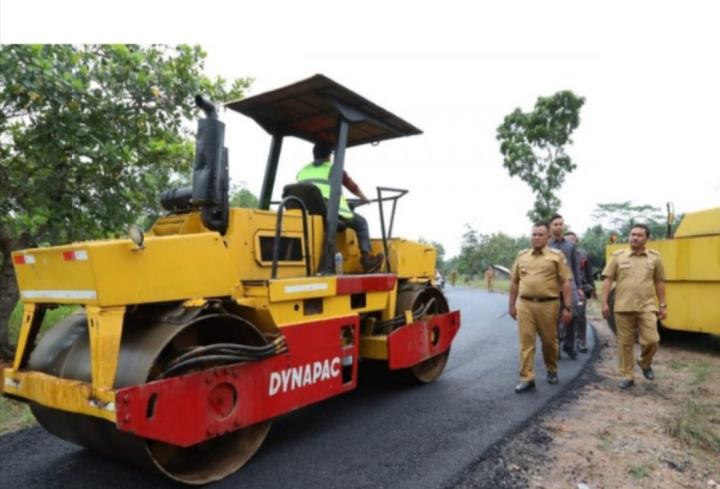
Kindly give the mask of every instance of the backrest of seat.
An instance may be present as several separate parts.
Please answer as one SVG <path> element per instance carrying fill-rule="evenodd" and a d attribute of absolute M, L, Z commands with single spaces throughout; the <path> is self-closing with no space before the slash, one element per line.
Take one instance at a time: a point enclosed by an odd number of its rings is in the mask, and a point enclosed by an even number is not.
<path fill-rule="evenodd" d="M 293 196 L 298 198 L 303 201 L 310 215 L 320 215 L 324 218 L 327 212 L 327 206 L 318 187 L 311 183 L 295 183 L 286 185 L 283 189 L 282 199 L 289 196 Z M 295 201 L 289 201 L 286 209 L 297 209 L 301 207 Z"/>
<path fill-rule="evenodd" d="M 318 215 L 322 216 L 324 222 L 327 214 L 327 205 L 318 187 L 311 183 L 302 183 L 295 183 L 284 186 L 282 197 L 283 199 L 289 196 L 293 196 L 298 198 L 303 201 L 307 209 L 309 215 Z M 343 219 L 339 219 L 337 225 L 337 232 L 345 230 L 347 226 Z M 287 209 L 299 209 L 300 207 L 294 200 L 287 203 Z"/>

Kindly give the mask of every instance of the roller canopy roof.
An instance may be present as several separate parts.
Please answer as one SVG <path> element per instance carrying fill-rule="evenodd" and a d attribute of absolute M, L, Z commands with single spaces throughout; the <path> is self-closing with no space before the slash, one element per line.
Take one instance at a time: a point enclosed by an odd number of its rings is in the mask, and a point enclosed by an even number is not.
<path fill-rule="evenodd" d="M 271 135 L 291 135 L 313 142 L 326 142 L 335 145 L 337 141 L 339 116 L 344 118 L 350 123 L 347 147 L 423 133 L 419 129 L 391 113 L 323 75 L 318 74 L 312 77 L 285 87 L 237 101 L 226 104 L 228 108 L 239 112 L 253 119 Z"/>

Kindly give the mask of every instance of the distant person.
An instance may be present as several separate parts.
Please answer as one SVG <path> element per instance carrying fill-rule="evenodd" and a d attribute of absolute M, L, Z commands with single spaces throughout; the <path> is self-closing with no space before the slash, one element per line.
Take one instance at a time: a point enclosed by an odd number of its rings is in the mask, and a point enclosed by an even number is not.
<path fill-rule="evenodd" d="M 549 247 L 563 252 L 572 273 L 571 284 L 572 292 L 571 290 L 572 304 L 573 308 L 577 308 L 580 301 L 584 302 L 584 295 L 582 291 L 579 266 L 579 256 L 575 245 L 570 241 L 564 238 L 565 226 L 563 216 L 556 214 L 550 219 L 550 231 L 552 236 L 549 242 Z M 570 323 L 565 323 L 562 318 L 558 318 L 558 337 L 562 343 L 562 350 L 574 361 L 577 357 L 576 347 L 575 318 L 578 312 L 574 312 L 574 320 Z"/>
<path fill-rule="evenodd" d="M 450 275 L 450 280 L 452 287 L 456 287 L 455 286 L 457 278 L 457 271 L 455 270 L 453 270 Z"/>
<path fill-rule="evenodd" d="M 628 389 L 634 385 L 634 350 L 635 336 L 639 336 L 641 355 L 638 363 L 646 379 L 653 381 L 655 377 L 651 362 L 658 348 L 659 338 L 657 327 L 658 320 L 666 319 L 667 307 L 665 300 L 665 274 L 660 255 L 657 251 L 645 247 L 645 243 L 650 237 L 650 230 L 645 224 L 635 224 L 630 231 L 629 240 L 630 248 L 616 251 L 612 255 L 603 272 L 602 314 L 607 320 L 610 316 L 609 299 L 611 285 L 615 282 L 614 318 L 616 323 L 619 357 L 619 368 L 622 379 L 618 386 L 622 389 Z"/>
<path fill-rule="evenodd" d="M 592 265 L 589 260 L 587 252 L 579 247 L 579 241 L 577 235 L 571 231 L 565 232 L 565 238 L 577 246 L 577 250 L 580 260 L 579 264 L 581 281 L 581 286 L 586 300 L 578 300 L 577 314 L 575 322 L 576 328 L 577 350 L 582 353 L 588 353 L 587 340 L 587 319 L 586 312 L 587 300 L 595 295 L 595 289 Z"/>
<path fill-rule="evenodd" d="M 520 382 L 515 388 L 515 393 L 522 393 L 535 388 L 534 360 L 535 356 L 536 335 L 540 335 L 544 363 L 547 371 L 547 382 L 555 385 L 558 381 L 557 369 L 558 363 L 557 319 L 560 310 L 565 323 L 572 322 L 571 280 L 572 276 L 564 256 L 560 251 L 552 249 L 547 246 L 549 234 L 548 226 L 544 223 L 536 223 L 532 229 L 532 248 L 520 251 L 512 267 L 509 300 L 509 315 L 518 321 L 520 348 Z"/>
<path fill-rule="evenodd" d="M 488 266 L 484 274 L 486 282 L 487 289 L 489 292 L 493 292 L 494 290 L 495 272 L 492 266 Z"/>
<path fill-rule="evenodd" d="M 345 198 L 341 194 L 339 212 L 339 217 L 345 224 L 356 232 L 361 252 L 361 264 L 365 273 L 371 273 L 380 269 L 384 260 L 384 254 L 372 255 L 367 221 L 360 215 L 351 210 Z M 333 147 L 329 144 L 320 142 L 314 145 L 313 152 L 314 160 L 299 171 L 296 178 L 298 182 L 307 182 L 312 183 L 319 188 L 323 198 L 327 201 L 330 196 L 330 176 L 332 165 L 330 159 Z M 367 201 L 368 199 L 355 182 L 350 177 L 344 170 L 342 181 L 343 186 L 362 200 Z"/>

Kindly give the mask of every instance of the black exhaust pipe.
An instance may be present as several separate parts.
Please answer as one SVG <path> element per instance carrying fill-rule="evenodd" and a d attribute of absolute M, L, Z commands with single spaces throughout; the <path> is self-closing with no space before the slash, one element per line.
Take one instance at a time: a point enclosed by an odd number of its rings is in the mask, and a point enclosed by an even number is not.
<path fill-rule="evenodd" d="M 225 124 L 219 120 L 215 106 L 198 94 L 195 98 L 196 105 L 205 113 L 206 118 L 198 120 L 196 139 L 196 149 L 193 173 L 193 180 L 192 187 L 187 187 L 164 192 L 161 197 L 161 202 L 164 208 L 171 212 L 187 212 L 193 209 L 200 209 L 203 223 L 206 228 L 224 234 L 227 229 L 229 213 L 229 181 L 228 152 L 224 145 Z"/>

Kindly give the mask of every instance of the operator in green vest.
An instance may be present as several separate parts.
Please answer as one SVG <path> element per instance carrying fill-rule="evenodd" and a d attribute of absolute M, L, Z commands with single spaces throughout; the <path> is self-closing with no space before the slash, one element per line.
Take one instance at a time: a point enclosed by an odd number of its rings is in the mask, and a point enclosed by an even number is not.
<path fill-rule="evenodd" d="M 372 255 L 367 220 L 360 215 L 353 212 L 350 208 L 345 198 L 341 194 L 339 209 L 339 217 L 345 224 L 357 233 L 361 254 L 361 263 L 366 274 L 379 270 L 384 260 L 384 254 Z M 317 186 L 326 202 L 330 196 L 330 174 L 332 166 L 330 159 L 332 151 L 332 146 L 326 143 L 315 143 L 313 150 L 314 160 L 299 171 L 296 178 L 298 182 L 310 182 Z M 367 201 L 368 199 L 353 180 L 348 176 L 347 172 L 343 171 L 342 185 L 360 199 Z"/>

